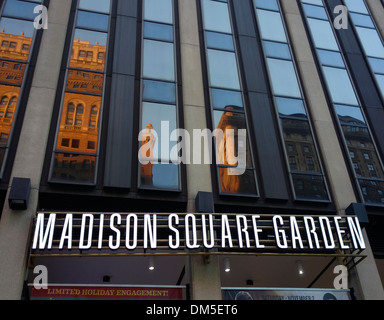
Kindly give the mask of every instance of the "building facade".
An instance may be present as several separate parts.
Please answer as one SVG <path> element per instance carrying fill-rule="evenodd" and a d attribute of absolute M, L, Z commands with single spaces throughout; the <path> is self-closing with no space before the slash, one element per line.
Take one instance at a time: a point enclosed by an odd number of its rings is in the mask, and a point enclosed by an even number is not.
<path fill-rule="evenodd" d="M 135 297 L 165 296 L 174 290 L 180 299 L 232 299 L 235 292 L 252 297 L 282 297 L 288 289 L 309 296 L 332 294 L 360 300 L 384 299 L 384 60 L 384 4 L 375 0 L 1 0 L 0 33 L 0 196 L 2 209 L 0 219 L 0 299 L 65 298 L 62 288 L 91 292 L 105 298 L 109 287 L 126 296 L 136 290 Z M 46 268 L 48 282 L 56 293 L 48 297 L 32 287 L 38 266 Z M 345 266 L 347 285 L 341 288 L 334 284 L 336 266 Z"/>

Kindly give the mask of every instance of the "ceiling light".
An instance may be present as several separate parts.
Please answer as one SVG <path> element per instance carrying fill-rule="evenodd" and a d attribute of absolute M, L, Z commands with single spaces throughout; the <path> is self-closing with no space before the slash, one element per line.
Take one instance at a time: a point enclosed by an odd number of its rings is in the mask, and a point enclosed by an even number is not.
<path fill-rule="evenodd" d="M 299 260 L 297 261 L 296 262 L 297 268 L 299 275 L 303 275 L 304 273 L 303 265 L 302 264 L 300 260 Z"/>
<path fill-rule="evenodd" d="M 230 259 L 228 258 L 224 258 L 224 270 L 227 274 L 228 273 L 231 271 L 230 263 Z"/>

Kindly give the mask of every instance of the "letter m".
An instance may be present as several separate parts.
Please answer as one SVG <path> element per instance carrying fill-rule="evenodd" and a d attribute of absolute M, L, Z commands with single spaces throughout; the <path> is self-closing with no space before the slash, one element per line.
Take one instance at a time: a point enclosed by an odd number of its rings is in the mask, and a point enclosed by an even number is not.
<path fill-rule="evenodd" d="M 44 225 L 45 215 L 43 214 L 38 214 L 35 228 L 34 239 L 32 249 L 37 249 L 37 244 L 39 244 L 38 247 L 40 250 L 44 250 L 46 248 L 48 237 L 49 239 L 47 248 L 52 250 L 52 243 L 54 231 L 55 222 L 56 218 L 56 214 L 51 214 L 49 217 L 47 225 L 45 232 L 44 231 Z"/>

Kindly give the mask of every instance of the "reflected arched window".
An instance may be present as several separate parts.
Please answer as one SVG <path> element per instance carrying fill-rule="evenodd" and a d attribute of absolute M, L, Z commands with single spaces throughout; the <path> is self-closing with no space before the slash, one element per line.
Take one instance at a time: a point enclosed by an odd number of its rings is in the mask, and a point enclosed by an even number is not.
<path fill-rule="evenodd" d="M 9 106 L 16 106 L 18 98 L 15 96 L 13 96 L 10 101 Z"/>
<path fill-rule="evenodd" d="M 76 116 L 75 125 L 79 126 L 82 125 L 82 124 L 84 109 L 83 105 L 79 104 L 76 109 Z"/>
<path fill-rule="evenodd" d="M 3 96 L 0 102 L 0 105 L 7 105 L 9 101 L 9 98 L 7 96 Z"/>
<path fill-rule="evenodd" d="M 73 125 L 73 115 L 75 111 L 75 107 L 74 104 L 70 103 L 68 106 L 67 113 L 66 121 L 66 125 Z"/>
<path fill-rule="evenodd" d="M 97 124 L 98 107 L 95 105 L 93 105 L 91 109 L 91 111 L 89 121 L 89 127 L 91 128 L 95 128 Z"/>

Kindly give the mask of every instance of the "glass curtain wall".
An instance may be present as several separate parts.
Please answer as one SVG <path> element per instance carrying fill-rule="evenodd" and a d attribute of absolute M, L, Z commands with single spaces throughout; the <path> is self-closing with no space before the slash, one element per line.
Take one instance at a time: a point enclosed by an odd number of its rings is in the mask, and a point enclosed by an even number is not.
<path fill-rule="evenodd" d="M 38 0 L 24 1 L 12 0 L 5 0 L 1 9 L 0 30 L 0 161 L 1 175 L 3 170 L 3 166 L 8 149 L 10 145 L 12 133 L 24 86 L 25 80 L 29 65 L 36 32 L 34 25 L 34 19 L 38 16 L 34 12 L 34 8 L 43 1 Z"/>
<path fill-rule="evenodd" d="M 139 187 L 143 189 L 151 189 L 177 191 L 181 190 L 180 181 L 180 161 L 178 147 L 178 137 L 171 135 L 178 128 L 177 93 L 177 68 L 175 33 L 175 5 L 174 0 L 143 0 L 143 26 L 141 90 L 140 138 L 141 142 L 139 154 Z"/>
<path fill-rule="evenodd" d="M 74 31 L 73 30 L 70 54 L 67 64 L 65 85 L 61 105 L 61 112 L 57 131 L 55 147 L 53 154 L 53 161 L 51 167 L 50 182 L 78 184 L 88 184 L 92 185 L 96 183 L 96 170 L 99 153 L 99 138 L 102 121 L 101 120 L 105 82 L 107 51 L 109 39 L 110 21 L 110 16 L 112 5 L 112 0 L 79 0 L 77 6 Z"/>
<path fill-rule="evenodd" d="M 319 157 L 305 102 L 293 58 L 288 37 L 285 28 L 285 23 L 281 14 L 281 9 L 278 0 L 253 0 L 265 58 L 268 70 L 275 105 L 279 116 L 281 132 L 284 143 L 286 156 L 296 200 L 330 201 L 329 195 L 321 163 Z"/>
<path fill-rule="evenodd" d="M 366 204 L 384 205 L 384 173 L 382 163 L 379 156 L 360 102 L 336 37 L 334 33 L 333 25 L 322 0 L 301 0 L 303 10 L 312 38 L 313 44 L 316 49 L 318 58 L 328 90 L 331 101 L 339 122 L 339 126 L 344 137 L 346 147 L 348 151 L 350 162 L 354 170 L 356 180 L 360 188 L 360 193 Z"/>
<path fill-rule="evenodd" d="M 362 46 L 375 79 L 376 79 L 379 89 L 384 100 L 384 46 L 383 41 L 372 18 L 368 8 L 364 0 L 344 0 L 345 4 L 348 8 L 352 23 L 353 23 L 358 37 Z"/>
<path fill-rule="evenodd" d="M 258 192 L 254 164 L 249 140 L 247 119 L 240 74 L 229 5 L 228 1 L 201 0 L 202 16 L 205 44 L 209 90 L 213 128 L 218 132 L 223 134 L 222 139 L 216 139 L 216 162 L 219 181 L 219 190 L 221 194 L 232 195 L 257 196 Z M 238 171 L 241 156 L 245 164 L 243 173 Z M 247 135 L 241 139 L 240 135 L 245 132 L 246 129 Z M 245 154 L 238 151 L 246 150 Z"/>

